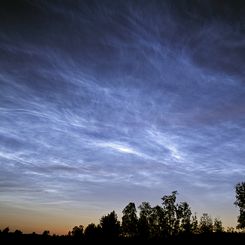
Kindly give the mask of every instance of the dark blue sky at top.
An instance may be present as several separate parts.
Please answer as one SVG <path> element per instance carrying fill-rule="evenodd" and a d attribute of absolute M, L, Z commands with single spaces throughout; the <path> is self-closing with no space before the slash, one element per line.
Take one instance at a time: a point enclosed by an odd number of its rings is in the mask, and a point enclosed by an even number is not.
<path fill-rule="evenodd" d="M 130 201 L 160 203 L 161 196 L 175 190 L 180 192 L 179 198 L 188 201 L 195 211 L 221 215 L 228 224 L 232 216 L 235 223 L 236 215 L 234 206 L 234 185 L 239 181 L 244 181 L 245 135 L 245 14 L 242 1 L 15 1 L 11 3 L 5 0 L 0 9 L 0 193 L 0 208 L 6 214 L 3 218 L 7 226 L 9 212 L 22 213 L 28 210 L 46 213 L 71 209 L 79 213 L 81 219 L 87 215 L 98 217 L 113 209 L 120 210 Z"/>

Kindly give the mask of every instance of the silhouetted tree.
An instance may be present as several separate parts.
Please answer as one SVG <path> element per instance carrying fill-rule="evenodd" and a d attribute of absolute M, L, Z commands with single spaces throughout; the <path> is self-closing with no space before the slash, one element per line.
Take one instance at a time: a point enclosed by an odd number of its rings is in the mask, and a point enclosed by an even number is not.
<path fill-rule="evenodd" d="M 111 238 L 113 239 L 119 236 L 120 230 L 120 223 L 117 219 L 117 213 L 116 215 L 115 211 L 113 211 L 107 215 L 103 216 L 100 220 L 101 230 L 102 228 L 102 233 L 105 238 Z"/>
<path fill-rule="evenodd" d="M 176 225 L 178 228 L 177 212 L 177 208 L 175 204 L 176 200 L 177 191 L 173 191 L 171 195 L 166 195 L 162 197 L 162 202 L 164 213 L 165 227 L 165 231 L 167 235 L 171 235 L 175 234 L 176 230 Z"/>
<path fill-rule="evenodd" d="M 89 240 L 93 240 L 97 239 L 101 237 L 101 227 L 99 225 L 97 226 L 93 223 L 92 223 L 88 225 L 85 230 L 84 233 L 85 238 Z"/>
<path fill-rule="evenodd" d="M 194 216 L 192 216 L 191 221 L 191 233 L 196 234 L 200 233 L 199 232 L 199 227 L 198 220 L 196 214 L 196 212 Z"/>
<path fill-rule="evenodd" d="M 212 219 L 207 213 L 203 213 L 203 214 L 200 219 L 199 225 L 199 229 L 200 233 L 211 233 L 213 230 L 213 224 Z"/>
<path fill-rule="evenodd" d="M 150 237 L 158 239 L 162 238 L 163 234 L 163 228 L 165 224 L 164 213 L 163 208 L 158 205 L 154 207 L 153 207 L 151 212 L 150 219 Z"/>
<path fill-rule="evenodd" d="M 235 230 L 234 227 L 227 227 L 227 232 L 230 233 L 234 233 Z"/>
<path fill-rule="evenodd" d="M 48 230 L 44 230 L 42 234 L 44 236 L 49 236 L 50 235 L 50 231 Z"/>
<path fill-rule="evenodd" d="M 23 234 L 22 231 L 21 231 L 17 229 L 16 229 L 14 233 L 16 236 L 19 236 Z"/>
<path fill-rule="evenodd" d="M 152 211 L 151 204 L 150 206 L 149 202 L 142 202 L 141 206 L 140 204 L 139 206 L 140 212 L 139 214 L 138 229 L 140 237 L 145 238 L 145 239 L 150 237 L 150 230 L 151 226 L 150 222 Z"/>
<path fill-rule="evenodd" d="M 10 227 L 7 227 L 3 229 L 2 233 L 4 234 L 8 234 L 10 229 L 8 228 Z"/>
<path fill-rule="evenodd" d="M 234 204 L 239 207 L 240 214 L 239 214 L 237 222 L 238 222 L 237 228 L 240 229 L 241 229 L 245 228 L 245 182 L 240 182 L 242 183 L 238 183 L 235 187 L 236 195 L 236 202 L 235 200 Z"/>
<path fill-rule="evenodd" d="M 213 231 L 219 233 L 224 231 L 224 229 L 222 225 L 222 221 L 220 219 L 216 218 L 215 217 L 213 227 Z"/>
<path fill-rule="evenodd" d="M 83 233 L 84 228 L 83 225 L 81 225 L 73 227 L 72 231 L 71 232 L 72 237 L 76 240 L 80 240 L 82 239 L 84 234 Z"/>
<path fill-rule="evenodd" d="M 186 202 L 181 202 L 181 203 L 177 205 L 177 218 L 178 222 L 177 223 L 179 226 L 179 231 L 182 233 L 190 233 L 191 231 L 191 217 L 192 213 L 189 204 Z"/>
<path fill-rule="evenodd" d="M 136 207 L 134 203 L 130 202 L 124 209 L 122 212 L 123 213 L 122 220 L 122 230 L 124 235 L 128 237 L 135 237 L 137 234 L 137 229 L 138 223 L 137 212 Z"/>

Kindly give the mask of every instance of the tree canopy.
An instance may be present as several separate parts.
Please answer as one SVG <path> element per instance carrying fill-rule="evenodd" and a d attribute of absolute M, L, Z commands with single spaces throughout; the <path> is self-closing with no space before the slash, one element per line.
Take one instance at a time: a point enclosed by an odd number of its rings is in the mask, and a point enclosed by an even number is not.
<path fill-rule="evenodd" d="M 239 182 L 241 183 L 237 183 L 236 187 L 235 185 L 236 196 L 236 200 L 234 204 L 239 207 L 240 215 L 239 213 L 238 219 L 238 223 L 237 228 L 240 229 L 244 229 L 245 227 L 245 182 Z"/>

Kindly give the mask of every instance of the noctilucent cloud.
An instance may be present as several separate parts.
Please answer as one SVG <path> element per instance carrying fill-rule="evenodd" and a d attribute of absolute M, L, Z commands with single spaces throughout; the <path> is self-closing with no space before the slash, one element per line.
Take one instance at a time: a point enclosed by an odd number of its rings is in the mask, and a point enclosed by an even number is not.
<path fill-rule="evenodd" d="M 94 1 L 22 1 L 1 1 L 0 16 L 0 212 L 0 228 L 21 229 L 27 232 L 48 229 L 52 232 L 65 233 L 75 225 L 99 222 L 100 217 L 115 209 L 121 218 L 121 210 L 132 200 L 137 206 L 143 201 L 149 201 L 152 205 L 161 204 L 161 197 L 175 190 L 179 192 L 178 201 L 187 201 L 198 216 L 205 212 L 222 219 L 224 226 L 235 226 L 238 211 L 234 205 L 235 195 L 234 186 L 237 182 L 244 181 L 245 169 L 245 59 L 245 9 L 242 1 Z"/>

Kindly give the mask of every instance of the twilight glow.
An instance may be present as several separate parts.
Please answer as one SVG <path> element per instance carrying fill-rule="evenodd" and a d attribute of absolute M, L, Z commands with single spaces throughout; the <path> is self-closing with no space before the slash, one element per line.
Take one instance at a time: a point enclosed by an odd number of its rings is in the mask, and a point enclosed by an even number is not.
<path fill-rule="evenodd" d="M 65 233 L 74 226 L 79 224 L 98 223 L 100 217 L 114 209 L 120 217 L 122 209 L 132 200 L 138 206 L 143 200 L 160 205 L 162 196 L 178 189 L 178 200 L 185 200 L 199 216 L 204 212 L 221 218 L 225 226 L 235 226 L 238 211 L 234 206 L 234 184 L 244 180 L 245 166 L 245 59 L 245 9 L 240 1 L 151 1 L 22 1 L 2 1 L 0 9 L 0 220 L 0 228 L 20 229 L 27 232 L 49 230 L 56 233 Z"/>

